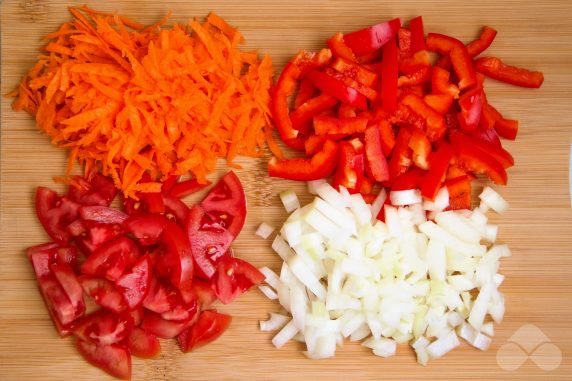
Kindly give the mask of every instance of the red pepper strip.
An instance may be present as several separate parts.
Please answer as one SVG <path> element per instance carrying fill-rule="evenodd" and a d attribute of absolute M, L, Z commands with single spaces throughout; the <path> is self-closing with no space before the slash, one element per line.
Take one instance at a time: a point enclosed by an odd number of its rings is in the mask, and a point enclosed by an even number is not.
<path fill-rule="evenodd" d="M 397 108 L 398 66 L 398 53 L 395 39 L 390 39 L 383 47 L 383 52 L 381 88 L 381 103 L 384 110 L 389 113 L 394 112 Z"/>
<path fill-rule="evenodd" d="M 305 151 L 308 156 L 313 155 L 322 149 L 323 146 L 327 140 L 331 139 L 331 137 L 326 135 L 321 136 L 315 135 L 311 135 L 306 139 L 305 144 Z"/>
<path fill-rule="evenodd" d="M 339 152 L 337 169 L 333 179 L 333 186 L 339 189 L 340 186 L 344 186 L 350 193 L 358 193 L 361 187 L 364 177 L 364 161 L 363 146 L 360 141 L 357 149 L 350 141 L 343 141 L 339 143 Z M 359 141 L 359 139 L 352 139 Z"/>
<path fill-rule="evenodd" d="M 419 168 L 413 168 L 396 178 L 391 187 L 391 191 L 396 191 L 414 189 L 419 189 L 422 185 L 427 172 Z"/>
<path fill-rule="evenodd" d="M 408 170 L 411 165 L 412 161 L 412 151 L 409 147 L 409 142 L 411 138 L 411 133 L 405 128 L 401 128 L 398 133 L 393 151 L 390 159 L 389 166 L 390 179 L 393 180 Z"/>
<path fill-rule="evenodd" d="M 459 40 L 449 36 L 435 33 L 429 33 L 427 39 L 427 46 L 428 50 L 437 52 L 441 54 L 448 54 L 450 57 L 456 74 L 459 79 L 459 87 L 461 90 L 473 86 L 476 82 L 476 73 L 470 56 L 465 45 Z"/>
<path fill-rule="evenodd" d="M 348 136 L 357 133 L 361 133 L 365 131 L 368 123 L 368 119 L 363 117 L 345 118 L 341 118 L 322 115 L 318 115 L 313 119 L 314 125 L 314 129 L 317 135 L 339 135 Z"/>
<path fill-rule="evenodd" d="M 391 123 L 400 127 L 404 127 L 408 128 L 417 129 L 424 131 L 426 130 L 427 126 L 425 119 L 416 113 L 412 111 L 409 107 L 400 102 L 396 111 L 389 119 Z M 406 93 L 406 97 L 410 93 Z"/>
<path fill-rule="evenodd" d="M 487 143 L 493 145 L 494 147 L 503 148 L 498 134 L 494 128 L 484 129 L 479 126 L 477 130 L 471 133 L 470 136 Z M 480 119 L 483 120 L 484 118 Z"/>
<path fill-rule="evenodd" d="M 515 140 L 518 132 L 518 120 L 505 119 L 496 108 L 489 104 L 488 103 L 485 111 L 485 115 L 489 115 L 494 121 L 494 128 L 501 137 L 512 140 Z"/>
<path fill-rule="evenodd" d="M 203 184 L 199 183 L 196 179 L 191 179 L 176 183 L 171 189 L 169 195 L 177 198 L 181 198 L 199 191 L 210 185 L 209 181 Z"/>
<path fill-rule="evenodd" d="M 476 60 L 475 63 L 475 68 L 480 72 L 493 79 L 518 86 L 530 88 L 539 88 L 542 84 L 544 80 L 543 72 L 532 71 L 503 63 L 499 58 L 493 57 L 484 57 Z"/>
<path fill-rule="evenodd" d="M 312 71 L 306 75 L 318 89 L 342 102 L 363 110 L 367 109 L 367 102 L 365 97 L 355 89 L 347 86 L 341 81 L 321 71 Z"/>
<path fill-rule="evenodd" d="M 455 85 L 449 82 L 450 72 L 435 65 L 432 70 L 432 92 L 435 94 L 449 94 L 454 98 L 458 98 L 459 94 L 459 88 Z"/>
<path fill-rule="evenodd" d="M 416 85 L 422 84 L 431 80 L 432 77 L 431 74 L 432 71 L 430 66 L 427 66 L 420 69 L 412 74 L 401 76 L 398 79 L 398 87 Z"/>
<path fill-rule="evenodd" d="M 292 61 L 300 70 L 300 75 L 295 79 L 303 78 L 306 74 L 310 72 L 321 68 L 327 65 L 331 62 L 332 56 L 332 52 L 328 49 L 322 49 L 318 52 L 312 52 L 302 51 L 297 54 Z"/>
<path fill-rule="evenodd" d="M 422 16 L 418 16 L 410 20 L 409 26 L 411 31 L 411 49 L 412 53 L 422 50 L 426 49 L 426 45 L 425 38 L 424 28 Z"/>
<path fill-rule="evenodd" d="M 317 95 L 317 88 L 313 85 L 311 81 L 306 78 L 302 78 L 298 87 L 298 90 L 294 102 L 294 108 L 296 109 L 309 100 L 313 98 Z"/>
<path fill-rule="evenodd" d="M 366 198 L 365 196 L 374 196 L 373 200 L 372 201 L 374 200 L 376 195 L 372 194 L 374 188 L 375 182 L 369 178 L 364 176 L 359 192 L 363 197 L 364 195 L 364 201 Z"/>
<path fill-rule="evenodd" d="M 455 131 L 451 131 L 450 134 L 451 141 L 462 142 L 466 146 L 473 146 L 482 151 L 486 153 L 486 155 L 492 158 L 500 164 L 504 168 L 511 168 L 514 164 L 514 159 L 510 153 L 502 148 L 502 146 L 497 146 L 496 144 L 485 141 L 482 139 L 476 139 L 472 137 L 467 136 Z"/>
<path fill-rule="evenodd" d="M 381 146 L 385 157 L 389 157 L 396 143 L 395 138 L 394 130 L 389 121 L 385 120 L 381 120 L 377 126 L 379 130 L 380 134 L 381 142 Z"/>
<path fill-rule="evenodd" d="M 429 53 L 425 50 L 422 50 L 415 53 L 413 56 L 401 59 L 400 58 L 399 65 L 399 72 L 403 74 L 412 74 L 424 68 L 432 66 L 431 65 Z"/>
<path fill-rule="evenodd" d="M 411 44 L 411 31 L 406 28 L 400 28 L 397 34 L 399 54 L 399 58 L 400 60 L 408 58 L 412 55 Z"/>
<path fill-rule="evenodd" d="M 349 88 L 357 90 L 357 92 L 361 94 L 372 101 L 376 101 L 378 98 L 378 92 L 371 88 L 362 84 L 351 78 L 331 68 L 326 68 L 324 71 L 326 74 L 340 81 Z"/>
<path fill-rule="evenodd" d="M 426 94 L 423 99 L 431 108 L 443 115 L 447 113 L 452 105 L 454 100 L 452 96 L 448 94 Z"/>
<path fill-rule="evenodd" d="M 341 118 L 353 118 L 357 116 L 355 108 L 352 107 L 348 105 L 342 103 L 339 107 L 338 112 L 338 117 Z"/>
<path fill-rule="evenodd" d="M 474 65 L 465 45 L 462 44 L 454 47 L 450 53 L 453 68 L 459 79 L 458 85 L 460 90 L 466 89 L 471 87 L 475 85 L 477 81 L 475 69 Z"/>
<path fill-rule="evenodd" d="M 446 181 L 444 185 L 448 187 L 447 188 L 449 195 L 449 205 L 448 209 L 451 210 L 470 209 L 471 205 L 471 183 L 472 179 L 471 176 L 464 175 L 466 176 L 457 177 Z"/>
<path fill-rule="evenodd" d="M 480 54 L 488 48 L 493 42 L 497 34 L 496 30 L 488 26 L 484 26 L 482 30 L 479 38 L 467 44 L 467 49 L 470 56 L 474 58 Z"/>
<path fill-rule="evenodd" d="M 287 99 L 294 91 L 297 79 L 300 75 L 300 68 L 290 61 L 285 67 L 278 80 L 274 90 L 274 95 L 271 99 L 270 108 L 275 124 L 283 141 L 288 145 L 288 141 L 297 137 L 298 131 L 293 128 L 289 115 L 289 108 Z"/>
<path fill-rule="evenodd" d="M 487 49 L 492 43 L 496 37 L 497 31 L 491 27 L 485 26 L 483 29 L 479 38 L 467 44 L 467 48 L 469 55 L 473 58 L 477 56 Z M 436 65 L 447 70 L 451 68 L 451 62 L 450 57 L 446 56 L 442 56 Z"/>
<path fill-rule="evenodd" d="M 456 165 L 450 165 L 448 171 L 447 170 L 446 180 L 454 179 L 459 177 L 468 176 L 472 179 L 475 179 L 470 175 L 468 175 L 468 174 L 465 170 L 461 168 Z"/>
<path fill-rule="evenodd" d="M 378 78 L 377 74 L 368 70 L 360 64 L 353 63 L 343 58 L 337 58 L 331 65 L 331 67 L 342 74 L 346 77 L 350 78 L 366 86 L 371 87 L 377 82 Z"/>
<path fill-rule="evenodd" d="M 322 94 L 309 100 L 299 107 L 294 111 L 289 114 L 294 128 L 304 134 L 308 135 L 311 131 L 313 117 L 331 108 L 337 104 L 337 100 L 334 98 L 326 94 Z"/>
<path fill-rule="evenodd" d="M 354 53 L 346 44 L 344 40 L 344 37 L 342 33 L 335 33 L 331 38 L 327 40 L 327 44 L 331 51 L 334 57 L 339 57 L 351 62 L 356 62 L 356 57 Z"/>
<path fill-rule="evenodd" d="M 409 107 L 412 111 L 425 119 L 427 124 L 426 132 L 427 136 L 431 142 L 437 141 L 442 137 L 446 130 L 446 127 L 443 116 L 426 104 L 419 96 L 412 94 L 408 94 L 401 101 L 404 105 Z"/>
<path fill-rule="evenodd" d="M 471 132 L 476 130 L 479 125 L 483 105 L 482 88 L 476 87 L 464 93 L 459 99 L 459 105 L 461 110 L 458 116 L 461 129 L 466 132 Z"/>
<path fill-rule="evenodd" d="M 344 35 L 344 40 L 347 46 L 349 46 L 357 56 L 362 56 L 376 51 L 384 46 L 389 41 L 393 39 L 401 26 L 401 20 L 398 18 L 378 24 L 350 33 Z"/>
<path fill-rule="evenodd" d="M 429 167 L 428 158 L 431 151 L 431 144 L 426 135 L 422 131 L 418 130 L 414 130 L 408 145 L 412 150 L 413 154 L 412 156 L 414 164 L 419 168 L 427 170 Z"/>
<path fill-rule="evenodd" d="M 382 148 L 382 144 L 380 132 L 378 126 L 372 125 L 366 129 L 364 139 L 365 143 L 366 163 L 367 161 L 366 172 L 370 178 L 376 181 L 381 182 L 389 180 L 389 171 L 387 161 Z"/>
<path fill-rule="evenodd" d="M 461 134 L 452 134 L 450 137 L 460 166 L 476 174 L 485 173 L 495 184 L 506 185 L 507 181 L 507 175 L 505 170 L 501 164 L 488 152 L 479 148 L 475 145 L 473 140 Z"/>
<path fill-rule="evenodd" d="M 324 178 L 330 175 L 334 170 L 336 166 L 338 153 L 338 145 L 335 141 L 327 140 L 320 151 L 310 158 L 299 158 L 279 160 L 275 157 L 271 158 L 268 164 L 268 168 L 269 176 L 301 181 L 310 181 Z"/>
<path fill-rule="evenodd" d="M 450 145 L 446 143 L 442 143 L 438 150 L 432 153 L 430 157 L 430 164 L 429 171 L 422 184 L 421 189 L 422 196 L 430 200 L 434 200 L 445 177 L 450 163 L 453 156 L 453 151 Z"/>

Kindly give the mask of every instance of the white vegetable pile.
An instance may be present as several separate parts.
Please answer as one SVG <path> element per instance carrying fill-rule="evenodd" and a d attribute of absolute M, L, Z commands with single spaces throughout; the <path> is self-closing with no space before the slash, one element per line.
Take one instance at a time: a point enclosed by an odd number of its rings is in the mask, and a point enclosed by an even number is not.
<path fill-rule="evenodd" d="M 376 356 L 388 357 L 395 354 L 397 344 L 410 343 L 417 355 L 418 362 L 424 365 L 430 360 L 442 356 L 460 344 L 459 336 L 478 349 L 487 350 L 494 332 L 492 321 L 499 323 L 504 315 L 504 297 L 498 289 L 505 277 L 498 272 L 500 257 L 511 256 L 507 245 L 494 244 L 498 229 L 489 223 L 484 213 L 490 209 L 500 213 L 509 206 L 495 191 L 487 187 L 481 195 L 481 205 L 472 211 L 443 211 L 448 205 L 448 193 L 444 187 L 434 202 L 423 202 L 417 191 L 396 191 L 389 195 L 391 203 L 396 206 L 384 205 L 386 195 L 383 191 L 370 207 L 360 195 L 351 195 L 343 188 L 338 192 L 325 181 L 309 182 L 310 191 L 318 195 L 312 203 L 300 208 L 297 198 L 290 191 L 282 197 L 287 207 L 295 209 L 274 239 L 272 247 L 284 261 L 279 276 L 268 268 L 262 268 L 267 284 L 259 288 L 269 299 L 277 299 L 287 314 L 270 313 L 270 320 L 260 322 L 261 331 L 279 331 L 271 342 L 279 348 L 292 339 L 304 342 L 307 348 L 306 356 L 315 359 L 332 357 L 345 338 L 371 348 Z M 383 205 L 385 209 L 385 224 L 375 218 Z M 265 225 L 262 230 L 265 236 L 273 229 Z M 435 221 L 427 220 L 427 214 Z"/>

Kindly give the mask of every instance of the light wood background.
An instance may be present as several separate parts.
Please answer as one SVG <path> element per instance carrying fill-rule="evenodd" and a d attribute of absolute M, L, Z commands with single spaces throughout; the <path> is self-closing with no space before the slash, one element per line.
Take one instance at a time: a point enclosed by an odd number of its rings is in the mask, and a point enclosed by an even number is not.
<path fill-rule="evenodd" d="M 517 163 L 509 172 L 509 185 L 500 191 L 512 205 L 508 214 L 494 219 L 501 224 L 500 240 L 510 245 L 514 255 L 502 263 L 502 271 L 507 277 L 502 289 L 507 298 L 506 322 L 497 327 L 492 349 L 484 353 L 465 345 L 426 367 L 418 366 L 411 351 L 404 345 L 392 359 L 379 359 L 357 345 L 346 345 L 334 360 L 308 361 L 294 342 L 277 351 L 270 344 L 272 334 L 258 332 L 258 321 L 279 308 L 255 290 L 224 309 L 235 317 L 230 330 L 218 341 L 194 353 L 181 354 L 173 341 L 164 341 L 161 358 L 148 361 L 133 359 L 133 380 L 285 380 L 326 378 L 340 380 L 431 379 L 570 379 L 572 375 L 572 215 L 569 190 L 569 153 L 572 134 L 572 3 L 567 0 L 419 1 L 395 0 L 382 1 L 292 0 L 282 2 L 267 0 L 243 1 L 121 1 L 86 1 L 89 5 L 106 10 L 116 10 L 148 24 L 172 10 L 174 21 L 184 22 L 214 10 L 244 32 L 248 47 L 271 54 L 278 70 L 299 49 L 317 49 L 335 31 L 349 31 L 397 16 L 407 18 L 422 14 L 428 31 L 447 33 L 467 41 L 477 36 L 482 25 L 491 25 L 500 31 L 490 53 L 501 57 L 507 62 L 543 71 L 546 79 L 542 90 L 525 90 L 487 81 L 488 97 L 506 116 L 519 119 L 521 126 L 517 142 L 506 143 Z M 32 203 L 35 186 L 53 186 L 51 176 L 63 174 L 65 153 L 51 146 L 47 138 L 39 133 L 28 115 L 11 111 L 9 99 L 1 99 L 0 181 L 0 381 L 62 380 L 106 380 L 111 378 L 82 360 L 69 339 L 59 339 L 46 312 L 24 252 L 25 247 L 46 241 L 46 237 L 35 217 Z M 44 36 L 70 17 L 65 6 L 81 4 L 85 1 L 4 0 L 1 9 L 1 94 L 10 91 L 34 61 Z M 249 205 L 246 226 L 235 245 L 235 253 L 259 266 L 267 265 L 278 270 L 279 260 L 270 250 L 270 243 L 253 235 L 261 220 L 277 226 L 286 218 L 276 193 L 289 187 L 299 191 L 304 202 L 310 200 L 301 184 L 266 178 L 264 161 L 243 160 L 244 169 L 238 173 L 245 185 Z M 518 371 L 504 371 L 497 363 L 496 351 L 524 324 L 537 325 L 560 350 L 563 357 L 559 368 L 547 373 L 528 360 Z M 219 174 L 225 170 L 221 161 Z"/>

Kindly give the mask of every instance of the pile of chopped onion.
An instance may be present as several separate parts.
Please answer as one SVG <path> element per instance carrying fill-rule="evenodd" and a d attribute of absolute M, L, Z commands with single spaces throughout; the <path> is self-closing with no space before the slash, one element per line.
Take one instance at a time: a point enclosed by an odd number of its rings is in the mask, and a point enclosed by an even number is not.
<path fill-rule="evenodd" d="M 271 313 L 269 320 L 259 322 L 262 331 L 278 331 L 272 341 L 278 349 L 292 339 L 306 343 L 305 356 L 315 359 L 332 357 L 345 338 L 360 342 L 378 356 L 385 357 L 395 355 L 397 344 L 408 343 L 414 348 L 419 363 L 425 365 L 429 360 L 443 356 L 460 344 L 459 337 L 480 350 L 487 350 L 494 334 L 493 322 L 501 322 L 505 309 L 503 295 L 498 289 L 505 277 L 498 272 L 500 257 L 511 256 L 507 245 L 495 244 L 498 228 L 489 223 L 484 213 L 490 209 L 502 213 L 508 206 L 499 194 L 487 186 L 480 196 L 481 205 L 472 211 L 445 211 L 448 205 L 448 192 L 444 187 L 433 202 L 423 202 L 416 191 L 391 192 L 388 197 L 395 206 L 384 204 L 387 195 L 383 191 L 370 206 L 357 194 L 351 195 L 343 188 L 338 192 L 325 181 L 309 183 L 310 192 L 319 196 L 302 208 L 293 206 L 297 197 L 287 192 L 284 203 L 289 210 L 294 210 L 274 239 L 272 247 L 284 262 L 279 275 L 268 268 L 262 268 L 267 284 L 260 289 L 271 299 L 277 299 L 285 311 L 281 313 Z M 383 206 L 385 214 L 385 223 L 374 218 Z"/>

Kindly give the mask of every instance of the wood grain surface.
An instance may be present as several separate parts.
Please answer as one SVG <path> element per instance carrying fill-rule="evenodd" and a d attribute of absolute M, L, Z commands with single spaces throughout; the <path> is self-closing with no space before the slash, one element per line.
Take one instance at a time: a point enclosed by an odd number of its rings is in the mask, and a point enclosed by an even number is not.
<path fill-rule="evenodd" d="M 183 22 L 214 10 L 244 32 L 248 47 L 271 55 L 278 69 L 299 49 L 317 49 L 334 32 L 351 30 L 394 17 L 424 16 L 426 30 L 450 34 L 466 41 L 476 37 L 482 25 L 491 25 L 500 31 L 490 52 L 511 63 L 543 71 L 546 79 L 541 90 L 526 90 L 487 81 L 488 99 L 506 115 L 522 122 L 517 142 L 505 143 L 515 157 L 516 166 L 509 171 L 509 185 L 499 190 L 511 204 L 510 212 L 493 220 L 501 224 L 500 241 L 510 244 L 514 256 L 502 262 L 507 311 L 504 323 L 495 327 L 496 333 L 491 350 L 484 353 L 465 345 L 425 367 L 417 365 L 411 350 L 402 345 L 393 359 L 376 358 L 361 346 L 346 344 L 334 359 L 311 362 L 300 353 L 302 346 L 294 342 L 277 351 L 270 343 L 272 334 L 258 332 L 258 321 L 279 308 L 255 290 L 224 309 L 235 317 L 231 328 L 220 340 L 194 353 L 180 354 L 173 341 L 162 341 L 163 353 L 157 360 L 133 360 L 133 380 L 284 380 L 328 378 L 338 380 L 426 379 L 470 379 L 521 380 L 568 379 L 572 378 L 572 215 L 569 190 L 569 155 L 572 133 L 572 4 L 569 0 L 417 1 L 398 0 L 376 1 L 307 0 L 199 1 L 86 1 L 91 6 L 106 10 L 116 10 L 148 24 L 156 21 L 171 9 L 174 21 Z M 1 99 L 0 180 L 0 381 L 64 380 L 104 380 L 112 379 L 80 358 L 69 339 L 59 339 L 46 312 L 23 249 L 47 239 L 33 212 L 33 191 L 39 185 L 54 187 L 51 176 L 63 174 L 66 153 L 51 146 L 47 137 L 39 133 L 29 115 L 11 111 L 9 99 Z M 44 36 L 70 17 L 65 6 L 81 4 L 85 1 L 3 0 L 1 11 L 1 93 L 11 90 L 34 61 Z M 286 216 L 276 193 L 289 187 L 298 190 L 304 203 L 310 200 L 302 184 L 266 178 L 264 160 L 243 159 L 239 175 L 245 186 L 249 203 L 247 223 L 235 245 L 236 254 L 259 266 L 266 265 L 278 270 L 279 258 L 270 250 L 270 242 L 255 237 L 255 228 L 264 220 L 277 227 Z M 517 330 L 527 324 L 537 326 L 562 354 L 561 366 L 551 371 L 542 370 L 530 359 L 515 371 L 504 371 L 498 362 L 517 358 L 496 356 Z M 540 351 L 534 352 L 538 363 L 559 359 L 553 354 Z M 220 161 L 217 179 L 226 167 Z"/>

